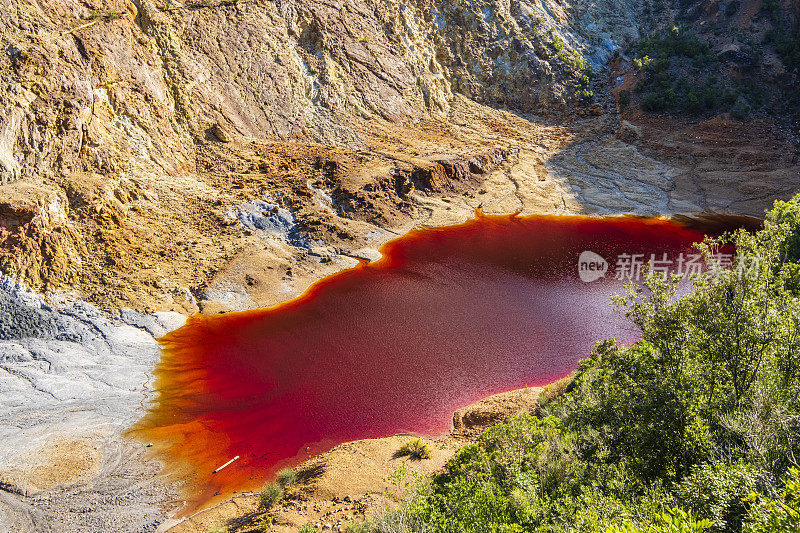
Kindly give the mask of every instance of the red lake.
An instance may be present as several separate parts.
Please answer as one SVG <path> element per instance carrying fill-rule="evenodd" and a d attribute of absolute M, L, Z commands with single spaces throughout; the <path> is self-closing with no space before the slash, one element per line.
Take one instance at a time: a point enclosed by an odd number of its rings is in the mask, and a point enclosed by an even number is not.
<path fill-rule="evenodd" d="M 479 216 L 455 226 L 417 229 L 380 247 L 383 258 L 325 278 L 291 301 L 270 308 L 212 316 L 193 315 L 185 326 L 161 338 L 164 356 L 155 370 L 157 397 L 131 434 L 154 445 L 155 453 L 164 460 L 167 471 L 190 481 L 191 501 L 187 512 L 234 491 L 256 489 L 280 469 L 297 464 L 342 442 L 407 432 L 429 436 L 443 435 L 450 429 L 453 411 L 488 395 L 513 389 L 545 384 L 570 373 L 600 339 L 615 337 L 623 342 L 635 341 L 638 331 L 610 306 L 610 295 L 621 292 L 627 280 L 636 277 L 638 265 L 651 259 L 670 261 L 673 270 L 691 265 L 692 244 L 703 239 L 702 230 L 669 220 L 628 217 L 595 218 L 575 216 Z M 608 262 L 606 275 L 589 283 L 579 279 L 578 260 L 584 251 L 593 251 Z M 216 474 L 212 471 L 236 456 L 240 458 Z"/>

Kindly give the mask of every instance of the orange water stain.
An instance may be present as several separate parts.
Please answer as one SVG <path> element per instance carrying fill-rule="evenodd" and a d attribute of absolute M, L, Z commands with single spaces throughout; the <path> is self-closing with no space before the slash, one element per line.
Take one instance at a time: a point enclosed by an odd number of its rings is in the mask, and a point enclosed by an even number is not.
<path fill-rule="evenodd" d="M 483 216 L 455 226 L 417 229 L 380 247 L 383 258 L 324 278 L 295 299 L 270 308 L 213 316 L 195 315 L 182 327 L 159 340 L 163 348 L 162 362 L 155 368 L 157 397 L 146 415 L 129 433 L 154 445 L 155 454 L 164 460 L 167 473 L 188 481 L 189 500 L 184 515 L 236 491 L 256 489 L 283 467 L 293 466 L 342 442 L 406 432 L 434 436 L 448 432 L 454 410 L 493 393 L 550 382 L 571 372 L 597 340 L 614 336 L 626 343 L 635 340 L 638 332 L 610 307 L 609 295 L 622 291 L 624 280 L 615 279 L 614 266 L 619 253 L 676 257 L 703 238 L 703 232 L 670 220 L 627 217 L 597 218 L 574 216 Z M 577 277 L 578 256 L 588 249 L 608 259 L 610 272 L 597 282 L 585 283 Z M 237 455 L 239 459 L 217 473 L 213 471 Z"/>

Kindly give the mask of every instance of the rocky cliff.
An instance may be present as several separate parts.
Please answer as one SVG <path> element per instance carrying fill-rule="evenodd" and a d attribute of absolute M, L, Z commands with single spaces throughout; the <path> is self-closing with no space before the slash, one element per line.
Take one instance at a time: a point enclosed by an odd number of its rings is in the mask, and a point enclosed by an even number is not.
<path fill-rule="evenodd" d="M 279 300 L 325 272 L 346 266 L 351 257 L 418 223 L 443 223 L 464 220 L 478 205 L 489 211 L 643 213 L 731 211 L 759 216 L 771 197 L 786 195 L 796 185 L 796 141 L 792 135 L 769 129 L 777 158 L 736 172 L 760 172 L 753 187 L 748 178 L 708 176 L 697 168 L 717 167 L 726 154 L 689 156 L 673 142 L 660 142 L 685 128 L 667 126 L 647 135 L 648 117 L 624 116 L 646 128 L 620 126 L 614 100 L 621 88 L 606 66 L 659 23 L 668 25 L 688 14 L 685 6 L 673 10 L 644 1 L 350 1 L 170 0 L 38 2 L 7 0 L 0 7 L 3 54 L 0 65 L 0 270 L 40 291 L 67 290 L 105 306 L 187 310 L 246 307 Z M 251 271 L 254 256 L 272 267 Z M 641 139 L 656 138 L 651 152 Z M 260 208 L 256 218 L 239 215 Z"/>
<path fill-rule="evenodd" d="M 541 115 L 563 112 L 569 103 L 589 104 L 586 72 L 601 67 L 612 51 L 638 36 L 636 1 L 617 4 L 500 1 L 454 2 L 259 1 L 255 0 L 40 2 L 7 0 L 0 8 L 4 55 L 0 61 L 0 269 L 41 290 L 70 288 L 107 305 L 145 301 L 191 303 L 203 281 L 227 264 L 244 243 L 225 226 L 226 215 L 237 206 L 270 192 L 285 195 L 284 208 L 313 210 L 314 194 L 305 183 L 310 178 L 335 200 L 324 233 L 333 245 L 351 236 L 349 218 L 376 218 L 387 229 L 420 220 L 405 197 L 413 189 L 432 189 L 444 179 L 492 170 L 533 136 L 510 125 L 499 108 Z M 302 219 L 298 224 L 314 230 L 316 221 Z M 367 203 L 387 207 L 380 216 Z"/>

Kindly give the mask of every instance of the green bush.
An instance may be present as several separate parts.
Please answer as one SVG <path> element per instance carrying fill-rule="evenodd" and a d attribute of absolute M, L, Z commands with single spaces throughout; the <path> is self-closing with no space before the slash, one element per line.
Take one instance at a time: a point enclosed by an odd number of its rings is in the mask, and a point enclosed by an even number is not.
<path fill-rule="evenodd" d="M 367 518 L 362 521 L 353 521 L 349 522 L 346 526 L 346 533 L 371 533 L 375 530 L 375 526 L 372 520 Z"/>
<path fill-rule="evenodd" d="M 700 533 L 708 530 L 711 526 L 710 520 L 698 520 L 693 516 L 678 508 L 673 508 L 665 512 L 654 515 L 649 522 L 642 526 L 629 522 L 620 527 L 615 525 L 609 527 L 605 533 Z"/>
<path fill-rule="evenodd" d="M 319 529 L 314 526 L 311 524 L 305 524 L 299 531 L 298 533 L 319 533 Z"/>
<path fill-rule="evenodd" d="M 695 113 L 703 109 L 704 105 L 704 101 L 701 101 L 700 97 L 693 91 L 690 91 L 687 95 L 687 108 L 691 111 Z"/>
<path fill-rule="evenodd" d="M 730 111 L 731 116 L 736 119 L 741 121 L 745 119 L 751 110 L 751 108 L 747 101 L 743 97 L 739 97 L 734 105 Z"/>
<path fill-rule="evenodd" d="M 745 500 L 759 485 L 758 474 L 755 467 L 743 461 L 731 465 L 720 463 L 706 463 L 698 466 L 677 485 L 676 494 L 686 507 L 694 511 L 697 515 L 707 517 L 714 531 L 740 531 L 747 512 Z"/>
<path fill-rule="evenodd" d="M 748 517 L 743 529 L 744 533 L 771 533 L 800 531 L 800 470 L 792 466 L 784 483 L 783 490 L 774 496 L 769 496 L 752 493 L 748 499 L 756 503 L 750 508 Z"/>
<path fill-rule="evenodd" d="M 643 95 L 641 102 L 642 109 L 646 111 L 653 112 L 662 111 L 666 109 L 670 106 L 668 98 L 666 94 L 661 94 L 654 92 L 650 92 Z"/>
<path fill-rule="evenodd" d="M 430 459 L 431 455 L 430 447 L 420 438 L 414 438 L 404 443 L 397 452 L 397 456 L 407 456 L 413 459 L 421 460 L 426 459 Z"/>
<path fill-rule="evenodd" d="M 682 30 L 676 27 L 669 31 L 638 42 L 637 48 L 640 52 L 655 58 L 667 58 L 676 56 L 688 58 L 703 63 L 709 63 L 715 60 L 714 55 L 709 44 L 701 40 L 691 32 Z"/>
<path fill-rule="evenodd" d="M 292 485 L 296 482 L 297 477 L 295 472 L 291 469 L 286 468 L 277 473 L 276 480 L 279 486 L 284 489 Z"/>
<path fill-rule="evenodd" d="M 273 508 L 283 497 L 283 489 L 276 483 L 267 483 L 259 494 L 259 509 L 263 511 L 267 511 Z"/>

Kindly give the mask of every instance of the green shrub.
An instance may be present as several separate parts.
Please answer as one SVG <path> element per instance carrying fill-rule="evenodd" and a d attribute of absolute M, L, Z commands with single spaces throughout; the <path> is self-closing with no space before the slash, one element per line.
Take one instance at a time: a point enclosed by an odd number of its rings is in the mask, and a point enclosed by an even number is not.
<path fill-rule="evenodd" d="M 644 111 L 654 112 L 663 111 L 669 107 L 669 101 L 667 95 L 654 92 L 649 92 L 644 94 L 641 100 L 641 106 Z"/>
<path fill-rule="evenodd" d="M 666 512 L 655 514 L 648 523 L 642 526 L 629 522 L 620 527 L 615 525 L 608 528 L 605 533 L 701 533 L 711 528 L 711 522 L 705 519 L 699 520 L 681 509 L 673 508 Z"/>
<path fill-rule="evenodd" d="M 272 509 L 283 497 L 283 489 L 276 483 L 267 483 L 262 490 L 259 496 L 259 509 L 265 511 Z"/>
<path fill-rule="evenodd" d="M 687 108 L 691 111 L 695 113 L 699 111 L 704 108 L 704 103 L 700 99 L 694 91 L 690 91 L 687 95 Z"/>
<path fill-rule="evenodd" d="M 776 13 L 779 9 L 780 5 L 779 4 L 776 0 L 769 0 L 765 2 L 764 2 L 762 6 L 763 9 L 768 12 L 772 13 Z"/>
<path fill-rule="evenodd" d="M 743 529 L 743 533 L 771 533 L 800 531 L 800 470 L 792 467 L 784 483 L 783 490 L 773 496 L 752 493 L 747 499 L 755 503 L 750 509 L 748 517 Z"/>
<path fill-rule="evenodd" d="M 669 31 L 638 42 L 637 48 L 640 52 L 649 55 L 650 57 L 665 58 L 673 56 L 685 57 L 698 61 L 713 61 L 713 53 L 709 44 L 700 40 L 697 36 L 688 31 L 683 31 L 676 27 Z"/>
<path fill-rule="evenodd" d="M 748 114 L 752 110 L 749 104 L 744 98 L 740 96 L 737 100 L 735 104 L 730 111 L 731 116 L 737 120 L 744 121 Z"/>
<path fill-rule="evenodd" d="M 649 56 L 645 55 L 641 58 L 637 57 L 633 58 L 632 62 L 635 68 L 640 69 L 648 66 L 652 63 L 652 59 Z"/>
<path fill-rule="evenodd" d="M 717 463 L 707 463 L 698 466 L 677 485 L 676 494 L 686 507 L 691 509 L 699 516 L 707 517 L 716 531 L 740 531 L 747 509 L 744 499 L 758 488 L 758 473 L 752 465 L 741 461 L 732 465 Z"/>
<path fill-rule="evenodd" d="M 372 520 L 367 518 L 362 521 L 350 521 L 346 526 L 346 533 L 371 533 L 375 531 L 375 526 Z"/>
<path fill-rule="evenodd" d="M 262 515 L 256 519 L 254 524 L 257 532 L 264 533 L 270 533 L 271 530 L 274 524 L 274 520 L 272 516 L 266 515 Z"/>
<path fill-rule="evenodd" d="M 421 460 L 426 459 L 430 459 L 431 455 L 430 447 L 420 438 L 414 438 L 404 443 L 397 452 L 397 456 L 407 456 L 413 459 Z"/>
<path fill-rule="evenodd" d="M 296 482 L 297 477 L 295 472 L 291 469 L 286 468 L 277 473 L 276 479 L 279 486 L 284 489 L 292 485 Z"/>
<path fill-rule="evenodd" d="M 319 529 L 314 526 L 311 524 L 305 524 L 299 531 L 298 533 L 319 533 Z"/>
<path fill-rule="evenodd" d="M 709 85 L 704 88 L 702 98 L 703 102 L 703 106 L 707 109 L 711 110 L 715 109 L 720 105 L 721 97 L 721 91 L 719 85 L 713 84 L 715 85 Z"/>
<path fill-rule="evenodd" d="M 630 101 L 630 92 L 627 90 L 622 90 L 619 94 L 619 102 L 620 106 L 624 107 L 628 105 Z"/>

